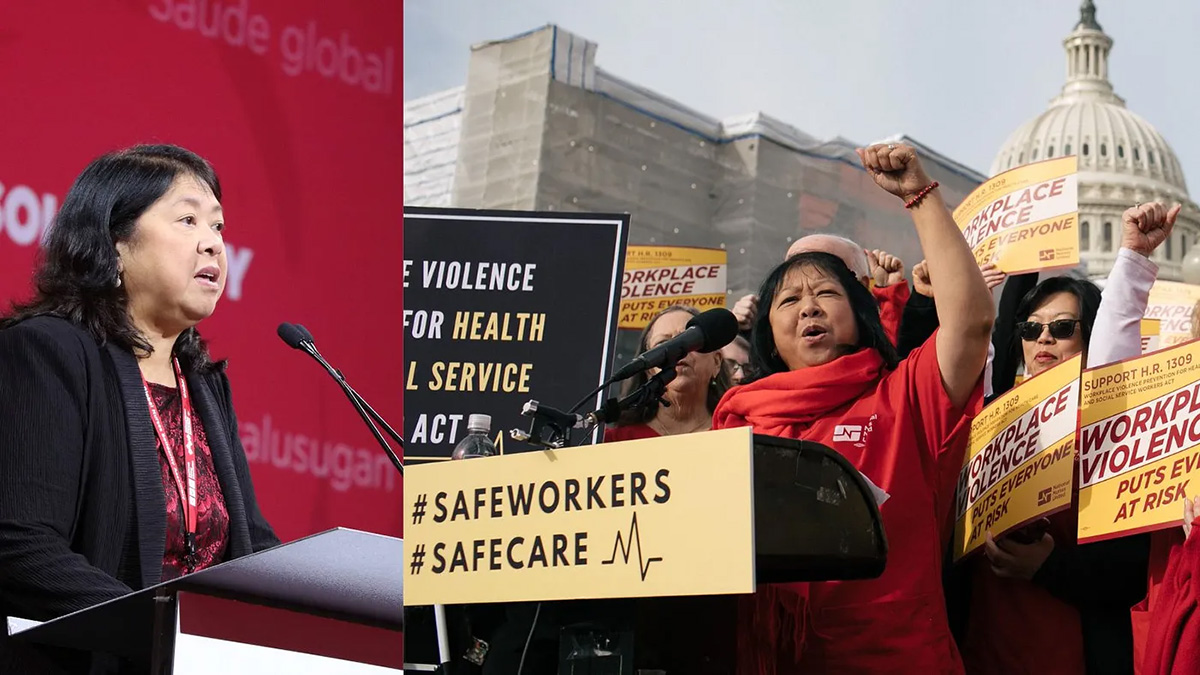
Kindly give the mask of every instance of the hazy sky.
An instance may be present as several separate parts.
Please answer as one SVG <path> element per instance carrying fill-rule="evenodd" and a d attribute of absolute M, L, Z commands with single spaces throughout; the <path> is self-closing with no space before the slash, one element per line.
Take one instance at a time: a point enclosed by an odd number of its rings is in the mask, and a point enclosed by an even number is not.
<path fill-rule="evenodd" d="M 1015 128 L 1045 109 L 1066 78 L 1062 40 L 1079 20 L 1079 0 L 404 0 L 404 83 L 406 100 L 464 84 L 470 45 L 554 23 L 598 44 L 597 66 L 717 118 L 761 110 L 821 139 L 841 135 L 860 144 L 902 132 L 984 173 L 997 150 Z M 1096 0 L 1098 21 L 1115 42 L 1110 59 L 1110 80 L 1129 108 L 1154 124 L 1176 151 L 1192 189 L 1200 178 L 1200 72 L 1200 0 Z"/>

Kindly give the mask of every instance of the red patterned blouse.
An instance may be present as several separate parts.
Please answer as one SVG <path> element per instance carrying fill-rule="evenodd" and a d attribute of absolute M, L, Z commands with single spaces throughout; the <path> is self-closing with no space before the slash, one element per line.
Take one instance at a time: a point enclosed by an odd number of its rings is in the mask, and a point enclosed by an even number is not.
<path fill-rule="evenodd" d="M 215 565 L 225 560 L 229 537 L 229 517 L 202 422 L 193 407 L 192 424 L 195 434 L 198 512 L 196 537 L 197 557 L 196 571 Z M 184 541 L 185 523 L 180 495 L 159 441 L 157 450 L 166 502 L 167 526 L 166 544 L 161 581 L 167 581 L 181 576 L 189 571 L 186 566 L 186 550 Z M 149 387 L 167 434 L 172 443 L 177 466 L 184 468 L 183 432 L 179 389 L 150 382 Z"/>

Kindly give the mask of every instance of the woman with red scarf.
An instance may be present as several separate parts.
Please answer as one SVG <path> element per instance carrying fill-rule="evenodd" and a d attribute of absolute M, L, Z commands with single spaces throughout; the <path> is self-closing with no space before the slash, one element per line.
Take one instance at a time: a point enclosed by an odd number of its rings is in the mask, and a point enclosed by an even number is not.
<path fill-rule="evenodd" d="M 880 322 L 878 305 L 840 259 L 818 252 L 793 257 L 772 272 L 760 289 L 762 311 L 754 326 L 752 362 L 757 379 L 729 391 L 713 416 L 716 429 L 752 425 L 758 433 L 818 442 L 839 451 L 887 495 L 880 508 L 890 548 L 886 572 L 874 580 L 784 584 L 759 588 L 739 642 L 739 672 L 768 675 L 772 673 L 962 673 L 962 664 L 948 626 L 941 580 L 942 528 L 952 505 L 955 473 L 961 464 L 970 422 L 982 403 L 982 381 L 994 315 L 992 298 L 973 256 L 942 199 L 910 146 L 879 145 L 858 151 L 864 167 L 880 187 L 903 200 L 911 212 L 937 294 L 940 329 L 901 363 Z M 836 434 L 845 425 L 861 428 L 861 435 Z"/>

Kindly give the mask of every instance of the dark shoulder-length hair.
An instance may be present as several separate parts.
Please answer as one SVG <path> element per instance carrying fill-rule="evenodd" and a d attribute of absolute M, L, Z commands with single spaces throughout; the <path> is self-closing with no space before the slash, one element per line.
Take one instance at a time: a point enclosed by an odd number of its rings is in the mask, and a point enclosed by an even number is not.
<path fill-rule="evenodd" d="M 846 292 L 857 325 L 858 339 L 855 351 L 863 349 L 876 349 L 888 368 L 895 368 L 900 360 L 895 346 L 887 336 L 881 322 L 878 302 L 868 289 L 861 284 L 841 258 L 824 252 L 807 252 L 793 256 L 773 269 L 761 285 L 759 292 L 759 312 L 752 328 L 750 369 L 742 383 L 746 384 L 790 369 L 778 353 L 770 321 L 771 309 L 788 273 L 794 269 L 810 268 L 839 282 Z"/>
<path fill-rule="evenodd" d="M 732 385 L 731 373 L 722 358 L 716 377 L 708 386 L 706 396 L 706 408 L 710 414 L 714 412 L 721 398 Z M 644 406 L 624 411 L 615 425 L 619 427 L 648 423 L 657 413 L 659 404 L 656 400 Z M 638 344 L 638 354 L 649 350 L 648 340 L 653 327 L 661 317 L 672 312 L 685 312 L 694 317 L 700 314 L 698 309 L 685 305 L 675 305 L 662 310 L 653 316 L 641 334 Z M 642 371 L 624 382 L 621 391 L 621 397 L 626 396 L 645 384 L 649 379 L 646 371 Z"/>
<path fill-rule="evenodd" d="M 154 350 L 134 325 L 128 313 L 128 295 L 119 280 L 117 243 L 132 239 L 138 218 L 168 191 L 178 176 L 192 176 L 207 186 L 219 202 L 223 198 L 219 181 L 211 165 L 195 153 L 174 145 L 140 145 L 104 155 L 91 162 L 73 183 L 45 238 L 34 277 L 35 293 L 31 301 L 14 305 L 9 316 L 0 320 L 0 330 L 35 316 L 48 315 L 64 318 L 84 328 L 101 343 L 112 343 L 142 357 Z M 194 327 L 182 333 L 175 343 L 174 354 L 188 370 L 205 372 L 221 366 L 210 361 L 205 342 Z"/>
<path fill-rule="evenodd" d="M 1051 296 L 1061 292 L 1070 293 L 1077 298 L 1080 308 L 1080 328 L 1082 332 L 1082 343 L 1085 350 L 1090 343 L 1090 339 L 1102 297 L 1100 288 L 1090 281 L 1063 276 L 1044 279 L 1023 297 L 1018 305 L 1013 319 L 1014 325 L 1028 320 L 1030 315 Z M 1011 347 L 1012 363 L 1017 364 L 1023 363 L 1022 340 L 1014 329 Z"/>

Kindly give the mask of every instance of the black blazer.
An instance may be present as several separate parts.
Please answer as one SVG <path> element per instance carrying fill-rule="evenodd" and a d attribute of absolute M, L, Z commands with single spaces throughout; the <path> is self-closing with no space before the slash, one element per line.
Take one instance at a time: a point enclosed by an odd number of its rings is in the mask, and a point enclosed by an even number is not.
<path fill-rule="evenodd" d="M 89 333 L 62 318 L 37 317 L 0 331 L 0 615 L 45 621 L 160 582 L 166 535 L 165 499 L 154 431 L 137 361 L 131 353 L 110 344 L 101 346 Z M 230 518 L 227 558 L 244 556 L 280 543 L 257 506 L 246 457 L 239 439 L 228 379 L 221 368 L 208 373 L 186 373 L 196 410 L 203 423 Z M 0 630 L 0 673 L 113 673 L 127 670 L 109 659 L 27 646 L 7 639 L 7 630 Z"/>

